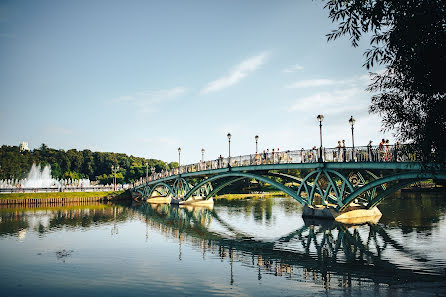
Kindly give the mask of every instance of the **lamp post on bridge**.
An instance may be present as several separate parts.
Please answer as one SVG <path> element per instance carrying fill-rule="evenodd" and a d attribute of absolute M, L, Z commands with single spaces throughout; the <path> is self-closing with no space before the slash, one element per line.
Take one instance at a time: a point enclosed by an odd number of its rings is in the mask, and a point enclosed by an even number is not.
<path fill-rule="evenodd" d="M 229 147 L 228 163 L 228 167 L 230 167 L 231 151 L 230 149 L 231 145 L 231 136 L 232 136 L 229 132 L 227 135 Z"/>
<path fill-rule="evenodd" d="M 255 136 L 256 146 L 256 155 L 258 152 L 258 142 L 259 136 L 257 135 Z"/>
<path fill-rule="evenodd" d="M 205 149 L 203 148 L 201 149 L 202 157 L 202 162 L 204 162 L 204 155 Z"/>
<path fill-rule="evenodd" d="M 181 147 L 178 148 L 179 159 L 177 160 L 179 160 L 178 165 L 178 170 L 180 170 L 181 162 Z"/>
<path fill-rule="evenodd" d="M 324 116 L 320 114 L 320 115 L 317 116 L 317 120 L 319 121 L 320 133 L 320 150 L 319 155 L 318 162 L 323 162 L 322 155 L 322 122 L 324 118 Z"/>
<path fill-rule="evenodd" d="M 148 182 L 148 162 L 145 162 L 146 168 L 146 182 Z"/>
<path fill-rule="evenodd" d="M 116 168 L 113 164 L 111 167 L 112 172 L 114 175 L 113 182 L 113 186 L 115 192 L 116 189 L 116 172 L 119 171 L 119 165 L 116 166 Z"/>
<path fill-rule="evenodd" d="M 351 124 L 352 136 L 352 160 L 350 161 L 355 162 L 354 155 L 355 146 L 354 143 L 354 128 L 355 120 L 352 115 L 351 118 L 349 120 L 350 126 Z"/>

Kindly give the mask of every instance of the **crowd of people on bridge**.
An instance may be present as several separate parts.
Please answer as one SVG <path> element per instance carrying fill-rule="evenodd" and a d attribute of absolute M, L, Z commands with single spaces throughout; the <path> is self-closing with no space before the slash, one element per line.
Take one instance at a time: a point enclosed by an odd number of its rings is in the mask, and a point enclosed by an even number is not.
<path fill-rule="evenodd" d="M 398 141 L 395 145 L 391 145 L 388 139 L 382 139 L 378 146 L 373 146 L 371 140 L 366 147 L 346 147 L 345 140 L 339 140 L 336 147 L 332 148 L 318 148 L 315 146 L 311 149 L 304 149 L 292 151 L 282 151 L 278 148 L 269 149 L 250 155 L 231 157 L 223 157 L 221 154 L 216 160 L 206 161 L 202 160 L 196 164 L 182 166 L 169 170 L 163 170 L 148 177 L 148 181 L 185 173 L 231 167 L 274 164 L 297 163 L 332 162 L 393 162 L 414 161 L 418 161 L 418 155 L 415 150 L 408 145 L 401 145 Z"/>

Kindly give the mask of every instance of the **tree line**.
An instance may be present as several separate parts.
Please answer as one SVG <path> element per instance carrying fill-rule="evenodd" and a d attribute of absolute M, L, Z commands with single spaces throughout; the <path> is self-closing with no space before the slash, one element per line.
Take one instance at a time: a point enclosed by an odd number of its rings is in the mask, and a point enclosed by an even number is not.
<path fill-rule="evenodd" d="M 40 164 L 42 168 L 47 165 L 51 165 L 51 174 L 53 178 L 72 179 L 88 178 L 93 181 L 98 181 L 102 184 L 111 184 L 113 177 L 111 166 L 119 166 L 120 170 L 116 173 L 117 183 L 131 183 L 146 175 L 146 163 L 148 163 L 148 173 L 151 174 L 150 168 L 154 167 L 156 172 L 163 170 L 179 167 L 177 162 L 167 163 L 163 161 L 155 159 L 148 159 L 120 153 L 104 152 L 93 152 L 87 149 L 80 151 L 74 149 L 66 150 L 49 148 L 46 144 L 42 144 L 39 148 L 29 151 L 20 152 L 19 146 L 11 146 L 3 145 L 0 149 L 0 179 L 21 179 L 25 178 L 33 163 Z"/>

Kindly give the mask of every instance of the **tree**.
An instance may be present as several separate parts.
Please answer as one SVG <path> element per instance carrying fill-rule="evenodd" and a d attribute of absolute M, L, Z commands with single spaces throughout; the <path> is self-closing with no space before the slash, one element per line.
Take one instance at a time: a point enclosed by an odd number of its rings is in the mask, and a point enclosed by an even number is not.
<path fill-rule="evenodd" d="M 77 179 L 82 178 L 98 179 L 103 183 L 110 183 L 113 177 L 111 173 L 111 165 L 115 166 L 119 165 L 120 169 L 117 174 L 118 182 L 133 182 L 139 179 L 146 176 L 146 162 L 152 167 L 156 168 L 158 172 L 167 168 L 166 163 L 162 161 L 154 159 L 148 159 L 107 152 L 93 152 L 89 150 L 78 151 L 74 148 L 67 151 L 61 150 L 55 150 L 43 144 L 41 147 L 30 152 L 20 152 L 19 146 L 8 146 L 4 145 L 0 147 L 0 179 L 7 179 L 11 178 L 20 179 L 25 178 L 33 163 L 43 166 L 47 165 L 51 165 L 53 177 Z"/>
<path fill-rule="evenodd" d="M 338 28 L 327 35 L 330 41 L 347 34 L 355 48 L 363 34 L 371 33 L 370 43 L 371 47 L 365 53 L 366 60 L 363 66 L 370 69 L 376 65 L 385 65 L 385 71 L 379 74 L 375 73 L 367 90 L 373 93 L 369 112 L 382 115 L 382 127 L 384 131 L 392 130 L 397 140 L 415 144 L 421 148 L 426 161 L 444 161 L 446 146 L 446 84 L 443 77 L 446 64 L 446 1 L 442 0 L 329 0 L 325 2 L 329 13 L 329 18 L 334 22 L 339 22 Z"/>

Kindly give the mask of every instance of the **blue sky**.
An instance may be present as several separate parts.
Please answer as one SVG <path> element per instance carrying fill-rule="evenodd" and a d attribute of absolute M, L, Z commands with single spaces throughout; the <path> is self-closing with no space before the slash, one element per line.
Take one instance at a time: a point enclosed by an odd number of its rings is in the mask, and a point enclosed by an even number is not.
<path fill-rule="evenodd" d="M 350 114 L 356 118 L 355 145 L 366 145 L 370 139 L 377 144 L 382 137 L 393 139 L 390 134 L 384 135 L 380 131 L 380 117 L 368 114 L 370 95 L 365 91 L 369 74 L 363 66 L 363 53 L 369 42 L 364 39 L 358 48 L 352 48 L 347 38 L 328 43 L 325 35 L 336 27 L 329 20 L 321 2 L 315 1 L 82 1 L 1 1 L 0 6 L 0 137 L 2 144 L 15 145 L 27 140 L 33 149 L 43 143 L 62 150 L 71 148 L 118 152 L 176 162 L 178 146 L 182 147 L 182 160 L 187 163 L 200 161 L 202 148 L 206 148 L 205 159 L 214 159 L 220 154 L 227 155 L 227 132 L 232 134 L 231 155 L 249 154 L 255 151 L 255 134 L 259 135 L 259 150 L 278 147 L 282 150 L 308 148 L 319 144 L 318 114 L 324 114 L 323 131 L 324 147 L 334 147 L 341 138 L 351 145 Z"/>

